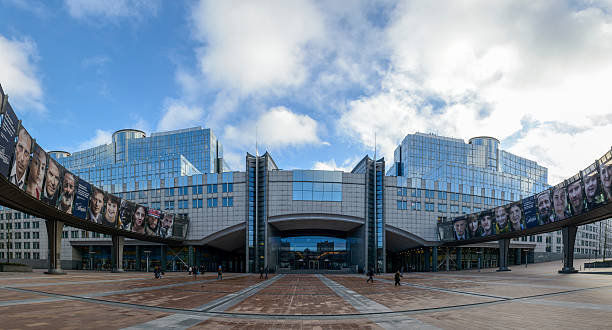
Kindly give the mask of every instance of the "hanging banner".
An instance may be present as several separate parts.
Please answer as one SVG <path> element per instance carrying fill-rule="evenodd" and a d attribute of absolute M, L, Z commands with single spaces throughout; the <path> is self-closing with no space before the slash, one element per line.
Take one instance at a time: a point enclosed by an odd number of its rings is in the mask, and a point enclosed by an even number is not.
<path fill-rule="evenodd" d="M 535 196 L 530 196 L 522 200 L 522 204 L 523 212 L 524 222 L 527 228 L 531 228 L 539 225 L 537 213 L 536 201 Z"/>
<path fill-rule="evenodd" d="M 132 231 L 136 233 L 145 234 L 145 222 L 147 215 L 147 208 L 144 206 L 140 205 L 136 205 L 134 209 L 133 218 Z"/>
<path fill-rule="evenodd" d="M 21 189 L 25 191 L 25 181 L 31 155 L 32 147 L 32 138 L 25 128 L 21 126 L 18 131 L 14 154 L 13 155 L 13 160 L 9 177 L 9 181 Z"/>
<path fill-rule="evenodd" d="M 17 135 L 18 119 L 9 103 L 7 102 L 0 129 L 0 174 L 7 178 L 9 175 L 9 171 L 15 147 L 15 139 Z"/>
<path fill-rule="evenodd" d="M 43 193 L 42 194 L 41 200 L 51 206 L 55 207 L 56 203 L 59 193 L 61 184 L 60 180 L 63 175 L 63 168 L 58 164 L 56 160 L 51 157 L 48 157 L 48 164 L 45 176 Z"/>
<path fill-rule="evenodd" d="M 107 192 L 105 202 L 105 209 L 103 215 L 102 224 L 106 226 L 113 227 L 117 228 L 117 221 L 119 208 L 120 200 L 119 198 Z"/>
<path fill-rule="evenodd" d="M 103 210 L 105 197 L 105 193 L 100 189 L 96 187 L 92 187 L 90 196 L 89 205 L 89 210 L 87 220 L 100 224 L 102 224 Z"/>
<path fill-rule="evenodd" d="M 132 217 L 134 210 L 134 204 L 125 199 L 122 199 L 120 207 L 119 216 L 118 228 L 124 230 L 131 231 L 132 225 Z"/>
<path fill-rule="evenodd" d="M 73 211 L 73 215 L 74 215 L 84 220 L 87 219 L 88 211 L 88 205 L 90 197 L 91 189 L 91 185 L 87 182 L 81 179 L 77 178 L 78 182 L 74 199 Z"/>
<path fill-rule="evenodd" d="M 164 213 L 162 217 L 161 225 L 160 230 L 160 236 L 166 238 L 171 237 L 172 235 L 172 230 L 174 222 L 174 214 L 172 213 Z"/>
<path fill-rule="evenodd" d="M 57 208 L 65 213 L 72 214 L 72 210 L 75 193 L 75 189 L 76 179 L 75 175 L 68 171 L 65 171 L 62 178 L 61 183 L 61 187 L 59 199 L 57 203 Z"/>
<path fill-rule="evenodd" d="M 47 153 L 37 144 L 35 142 L 34 150 L 30 164 L 27 177 L 26 192 L 33 197 L 39 200 L 41 199 L 45 172 L 47 167 L 48 157 Z"/>

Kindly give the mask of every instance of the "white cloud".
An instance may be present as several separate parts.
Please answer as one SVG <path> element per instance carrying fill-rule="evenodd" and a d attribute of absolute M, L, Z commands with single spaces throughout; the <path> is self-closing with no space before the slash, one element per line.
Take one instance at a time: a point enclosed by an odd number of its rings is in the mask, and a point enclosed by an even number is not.
<path fill-rule="evenodd" d="M 245 94 L 258 91 L 297 86 L 303 83 L 308 74 L 306 63 L 310 47 L 323 37 L 323 25 L 322 16 L 317 7 L 307 1 L 291 1 L 287 2 L 263 1 L 252 2 L 248 1 L 210 1 L 202 0 L 194 7 L 192 19 L 194 27 L 194 35 L 205 44 L 198 52 L 201 71 L 209 79 L 218 84 Z"/>
<path fill-rule="evenodd" d="M 125 18 L 132 18 L 141 19 L 147 16 L 156 16 L 161 3 L 157 0 L 65 0 L 66 5 L 69 12 L 72 17 L 83 20 L 92 18 L 99 19 L 108 19 L 115 20 Z"/>
<path fill-rule="evenodd" d="M 350 172 L 362 157 L 354 156 L 356 157 L 349 158 L 343 161 L 342 164 L 337 164 L 335 159 L 333 158 L 327 161 L 315 161 L 312 168 L 315 170 L 319 170 L 338 171 Z"/>
<path fill-rule="evenodd" d="M 255 122 L 251 121 L 245 121 L 239 126 L 228 125 L 225 129 L 223 139 L 227 143 L 236 146 L 252 148 L 255 143 L 257 126 L 257 139 L 261 150 L 268 148 L 281 148 L 289 146 L 298 146 L 324 144 L 318 136 L 318 123 L 313 119 L 307 115 L 296 114 L 284 107 L 276 107 L 270 109 L 262 114 Z"/>
<path fill-rule="evenodd" d="M 204 112 L 202 108 L 195 106 L 189 106 L 178 100 L 167 100 L 165 106 L 164 112 L 157 126 L 157 131 L 165 131 L 192 127 L 200 125 Z"/>
<path fill-rule="evenodd" d="M 609 87 L 612 83 L 612 17 L 605 10 L 589 7 L 586 2 L 578 9 L 562 2 L 498 1 L 446 2 L 404 2 L 396 8 L 387 30 L 386 46 L 391 50 L 390 70 L 383 78 L 377 92 L 350 100 L 338 123 L 342 131 L 369 147 L 373 147 L 374 133 L 377 132 L 379 145 L 386 159 L 392 159 L 394 149 L 405 135 L 416 131 L 437 133 L 466 139 L 480 135 L 494 136 L 502 140 L 502 148 L 537 161 L 549 167 L 550 180 L 570 176 L 608 150 L 610 125 L 598 123 L 590 118 L 612 114 L 612 101 L 609 97 Z M 526 118 L 539 123 L 555 121 L 555 125 L 523 126 Z M 571 152 L 577 156 L 568 158 L 568 145 L 580 146 L 580 151 Z M 584 129 L 597 124 L 601 126 L 591 130 Z M 516 138 L 516 132 L 523 132 L 520 138 Z M 599 138 L 594 138 L 594 132 L 599 132 Z M 546 150 L 536 152 L 542 145 Z"/>
<path fill-rule="evenodd" d="M 114 132 L 97 129 L 96 132 L 95 136 L 79 145 L 76 150 L 82 150 L 87 149 L 101 145 L 107 144 L 112 142 L 112 133 Z"/>
<path fill-rule="evenodd" d="M 36 67 L 36 63 L 38 59 L 36 43 L 28 39 L 18 40 L 14 39 L 10 40 L 0 34 L 0 81 L 6 94 L 8 94 L 11 103 L 14 109 L 20 111 L 34 111 L 41 114 L 46 112 L 46 108 L 43 102 L 43 91 Z"/>
<path fill-rule="evenodd" d="M 13 6 L 19 9 L 27 11 L 41 18 L 45 18 L 49 16 L 51 12 L 50 8 L 47 7 L 44 2 L 37 1 L 31 0 L 2 0 L 1 2 L 4 4 L 8 4 Z"/>

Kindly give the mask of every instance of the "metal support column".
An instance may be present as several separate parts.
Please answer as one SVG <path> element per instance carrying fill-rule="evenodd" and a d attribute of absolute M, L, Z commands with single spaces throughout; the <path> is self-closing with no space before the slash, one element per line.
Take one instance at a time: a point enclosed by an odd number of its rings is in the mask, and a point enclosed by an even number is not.
<path fill-rule="evenodd" d="M 195 254 L 194 247 L 191 245 L 189 245 L 188 248 L 188 265 L 190 266 L 194 266 L 195 264 Z"/>
<path fill-rule="evenodd" d="M 432 256 L 432 260 L 433 272 L 437 272 L 438 270 L 438 247 L 436 246 L 432 248 L 433 250 Z"/>
<path fill-rule="evenodd" d="M 424 256 L 425 260 L 424 265 L 425 268 L 424 271 L 429 272 L 431 267 L 430 264 L 430 249 L 429 247 L 425 247 L 424 252 Z"/>
<path fill-rule="evenodd" d="M 501 239 L 498 241 L 499 247 L 499 267 L 496 271 L 511 271 L 508 267 L 508 256 L 510 241 L 510 239 Z"/>
<path fill-rule="evenodd" d="M 574 273 L 579 272 L 573 266 L 574 252 L 575 240 L 577 227 L 575 226 L 562 227 L 563 251 L 564 256 L 563 261 L 563 269 L 558 271 L 560 273 Z"/>
<path fill-rule="evenodd" d="M 167 269 L 166 265 L 167 263 L 167 246 L 165 245 L 161 245 L 160 248 L 160 267 L 162 271 L 166 271 Z"/>
<path fill-rule="evenodd" d="M 123 272 L 123 257 L 124 237 L 117 235 L 112 235 L 112 246 L 111 250 L 112 270 L 113 273 Z"/>
<path fill-rule="evenodd" d="M 49 274 L 66 274 L 62 271 L 61 264 L 60 256 L 61 248 L 61 242 L 63 226 L 63 222 L 56 220 L 47 220 L 46 225 L 48 240 L 48 257 L 49 267 L 47 272 L 44 273 Z"/>
<path fill-rule="evenodd" d="M 522 263 L 522 250 L 520 248 L 516 248 L 518 249 L 515 249 L 515 265 L 521 265 Z"/>
<path fill-rule="evenodd" d="M 457 247 L 456 250 L 456 266 L 457 270 L 462 270 L 462 249 L 461 247 Z"/>
<path fill-rule="evenodd" d="M 136 271 L 140 271 L 141 269 L 141 254 L 142 250 L 140 246 L 136 244 L 135 249 L 135 259 L 136 257 L 135 264 L 135 269 Z"/>

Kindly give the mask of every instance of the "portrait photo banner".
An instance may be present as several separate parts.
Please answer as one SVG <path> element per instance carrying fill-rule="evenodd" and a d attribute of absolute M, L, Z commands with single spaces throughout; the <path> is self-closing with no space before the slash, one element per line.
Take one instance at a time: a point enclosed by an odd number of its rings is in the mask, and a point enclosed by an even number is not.
<path fill-rule="evenodd" d="M 17 135 L 18 123 L 18 119 L 9 103 L 7 103 L 0 128 L 0 174 L 7 178 L 8 178 L 11 163 L 15 146 L 15 139 Z"/>

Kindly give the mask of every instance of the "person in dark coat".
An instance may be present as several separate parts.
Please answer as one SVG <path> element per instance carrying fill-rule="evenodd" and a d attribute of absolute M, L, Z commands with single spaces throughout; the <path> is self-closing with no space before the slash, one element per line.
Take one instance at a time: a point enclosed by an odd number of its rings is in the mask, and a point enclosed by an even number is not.
<path fill-rule="evenodd" d="M 372 269 L 369 269 L 367 273 L 368 278 L 369 277 L 367 281 L 365 282 L 370 282 L 370 280 L 373 284 L 373 280 L 374 272 Z"/>
<path fill-rule="evenodd" d="M 395 278 L 395 285 L 393 286 L 401 286 L 400 281 L 401 273 L 400 275 L 399 269 L 395 274 L 394 280 Z"/>

